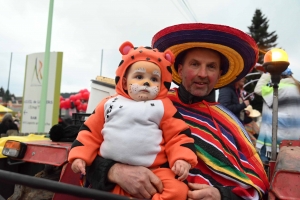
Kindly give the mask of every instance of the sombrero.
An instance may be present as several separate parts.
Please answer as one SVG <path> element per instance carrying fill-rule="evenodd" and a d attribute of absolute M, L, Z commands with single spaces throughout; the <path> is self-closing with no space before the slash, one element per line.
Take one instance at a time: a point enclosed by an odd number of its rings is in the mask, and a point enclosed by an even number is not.
<path fill-rule="evenodd" d="M 224 25 L 197 23 L 190 23 L 186 24 L 179 24 L 165 28 L 156 33 L 152 39 L 152 47 L 162 51 L 169 49 L 171 50 L 176 58 L 180 57 L 180 53 L 190 48 L 199 47 L 209 48 L 219 52 L 226 58 L 221 62 L 222 74 L 215 87 L 217 89 L 239 80 L 250 72 L 256 64 L 258 57 L 258 48 L 255 41 L 247 34 L 237 29 Z M 178 67 L 178 63 L 175 59 L 175 63 L 171 66 L 172 70 L 173 82 L 178 85 L 181 83 L 181 79 L 177 72 Z"/>
<path fill-rule="evenodd" d="M 249 117 L 254 118 L 261 116 L 261 114 L 258 110 L 254 109 L 253 109 L 251 105 L 249 105 L 243 110 L 249 111 L 250 115 L 249 113 Z"/>

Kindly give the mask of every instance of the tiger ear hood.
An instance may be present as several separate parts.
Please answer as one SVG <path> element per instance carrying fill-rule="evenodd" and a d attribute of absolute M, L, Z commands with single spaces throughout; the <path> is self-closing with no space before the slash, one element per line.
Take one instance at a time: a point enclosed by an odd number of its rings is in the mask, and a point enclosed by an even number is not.
<path fill-rule="evenodd" d="M 127 69 L 134 63 L 140 61 L 144 61 L 151 62 L 155 64 L 160 68 L 162 76 L 161 77 L 161 87 L 159 94 L 156 98 L 157 99 L 165 98 L 169 89 L 171 85 L 172 79 L 172 73 L 171 66 L 174 62 L 174 55 L 169 49 L 164 52 L 160 52 L 156 49 L 152 49 L 151 47 L 134 47 L 132 43 L 127 41 L 120 46 L 119 50 L 122 55 L 122 60 L 119 65 L 116 71 L 116 76 L 115 80 L 116 84 L 116 91 L 117 93 L 130 98 L 128 94 L 123 90 L 122 83 L 123 78 Z"/>

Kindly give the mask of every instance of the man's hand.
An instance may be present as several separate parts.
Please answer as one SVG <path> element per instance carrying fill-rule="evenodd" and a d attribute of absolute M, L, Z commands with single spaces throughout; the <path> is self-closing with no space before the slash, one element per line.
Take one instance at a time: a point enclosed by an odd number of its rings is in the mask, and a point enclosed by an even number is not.
<path fill-rule="evenodd" d="M 84 160 L 80 159 L 75 159 L 72 164 L 71 166 L 71 170 L 72 169 L 74 173 L 78 173 L 81 172 L 81 174 L 86 175 L 85 166 L 86 168 L 86 162 Z"/>
<path fill-rule="evenodd" d="M 111 168 L 108 173 L 108 180 L 111 182 L 118 184 L 121 188 L 134 197 L 139 198 L 145 198 L 149 199 L 156 193 L 161 193 L 163 190 L 163 186 L 161 181 L 152 171 L 145 167 L 139 166 L 132 166 L 119 163 L 115 163 Z"/>
<path fill-rule="evenodd" d="M 198 184 L 188 183 L 188 185 L 190 189 L 188 192 L 188 200 L 221 200 L 221 195 L 218 189 L 214 187 L 204 184 Z"/>
<path fill-rule="evenodd" d="M 176 160 L 171 170 L 177 175 L 179 176 L 178 179 L 179 181 L 183 181 L 187 178 L 189 171 L 191 167 L 191 165 L 187 162 L 183 160 Z"/>

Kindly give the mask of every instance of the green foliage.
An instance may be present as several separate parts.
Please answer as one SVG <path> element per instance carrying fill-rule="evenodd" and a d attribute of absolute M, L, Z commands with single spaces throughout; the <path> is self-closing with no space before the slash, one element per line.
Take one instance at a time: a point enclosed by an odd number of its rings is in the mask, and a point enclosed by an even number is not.
<path fill-rule="evenodd" d="M 8 101 L 12 100 L 9 90 L 6 90 L 5 94 L 3 100 L 4 98 L 4 102 L 8 102 Z"/>
<path fill-rule="evenodd" d="M 1 88 L 0 86 L 0 97 L 2 97 L 2 101 L 7 103 L 9 101 L 16 98 L 14 94 L 10 94 L 10 91 L 8 90 L 5 91 L 2 86 Z"/>
<path fill-rule="evenodd" d="M 5 96 L 5 92 L 2 86 L 0 89 L 0 97 L 4 97 Z"/>
<path fill-rule="evenodd" d="M 68 98 L 72 95 L 78 94 L 74 92 L 71 93 L 63 93 L 59 94 L 65 99 Z"/>
<path fill-rule="evenodd" d="M 259 58 L 258 62 L 263 64 L 263 58 L 265 53 L 269 50 L 277 45 L 276 42 L 278 38 L 277 33 L 276 35 L 275 31 L 269 33 L 268 31 L 269 25 L 269 21 L 265 15 L 263 15 L 260 9 L 256 9 L 253 17 L 251 26 L 247 26 L 250 32 L 249 33 L 251 36 L 256 42 L 258 46 L 260 51 L 259 54 Z"/>
<path fill-rule="evenodd" d="M 268 31 L 269 25 L 269 21 L 265 15 L 263 15 L 260 9 L 256 9 L 254 15 L 252 19 L 252 24 L 248 27 L 250 36 L 255 40 L 258 46 L 259 50 L 259 56 L 258 63 L 263 63 L 263 59 L 266 52 L 277 45 L 275 41 L 279 38 L 278 37 L 275 31 L 269 33 Z M 261 96 L 255 94 L 255 98 L 254 99 L 251 103 L 254 109 L 259 110 L 261 113 L 262 109 L 263 100 Z M 253 83 L 248 85 L 246 89 L 246 91 L 253 92 L 256 85 L 256 82 Z M 246 77 L 246 82 L 248 82 L 252 80 L 259 79 L 261 75 L 254 75 L 252 76 Z M 255 68 L 252 72 L 253 73 L 258 72 Z"/>

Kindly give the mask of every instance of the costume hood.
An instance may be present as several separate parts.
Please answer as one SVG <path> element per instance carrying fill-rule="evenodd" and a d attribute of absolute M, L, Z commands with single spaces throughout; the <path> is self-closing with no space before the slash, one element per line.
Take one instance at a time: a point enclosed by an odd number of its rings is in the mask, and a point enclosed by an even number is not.
<path fill-rule="evenodd" d="M 155 64 L 160 67 L 161 73 L 161 82 L 160 91 L 158 95 L 155 99 L 161 99 L 166 97 L 171 85 L 172 79 L 172 73 L 171 66 L 174 62 L 174 55 L 169 49 L 164 52 L 160 52 L 156 49 L 152 49 L 151 47 L 134 47 L 132 43 L 126 41 L 120 46 L 119 50 L 122 55 L 122 60 L 119 65 L 116 71 L 116 76 L 115 80 L 116 84 L 116 92 L 121 95 L 125 97 L 130 98 L 127 92 L 123 89 L 122 85 L 122 81 L 126 71 L 133 63 L 140 61 L 146 61 L 151 62 Z"/>

